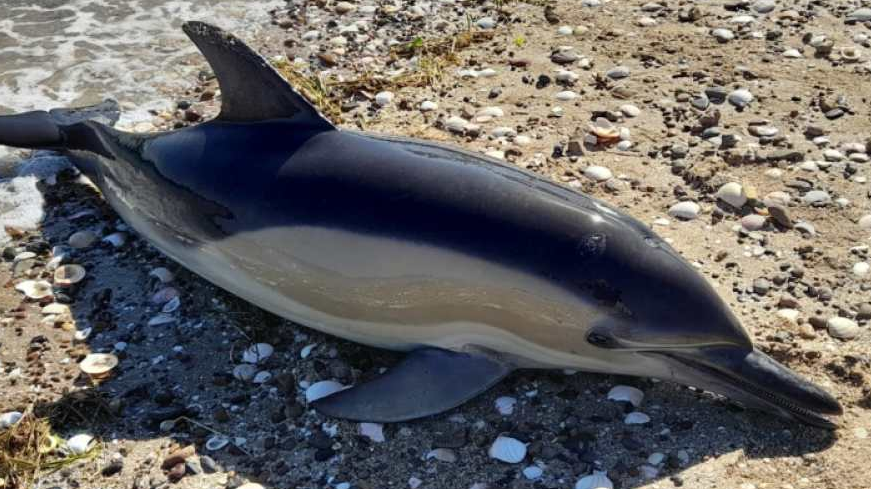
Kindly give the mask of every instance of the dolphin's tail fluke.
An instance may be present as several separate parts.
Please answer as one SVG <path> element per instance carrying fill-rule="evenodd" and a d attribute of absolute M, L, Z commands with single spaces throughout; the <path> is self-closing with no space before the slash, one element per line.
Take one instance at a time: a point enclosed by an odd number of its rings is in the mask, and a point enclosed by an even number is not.
<path fill-rule="evenodd" d="M 115 124 L 120 116 L 119 105 L 113 100 L 107 100 L 99 104 L 89 107 L 70 109 L 53 109 L 48 112 L 42 111 L 36 111 L 12 115 L 0 116 L 0 145 L 29 149 L 46 149 L 61 150 L 67 147 L 66 127 L 89 121 L 96 121 L 110 126 Z"/>

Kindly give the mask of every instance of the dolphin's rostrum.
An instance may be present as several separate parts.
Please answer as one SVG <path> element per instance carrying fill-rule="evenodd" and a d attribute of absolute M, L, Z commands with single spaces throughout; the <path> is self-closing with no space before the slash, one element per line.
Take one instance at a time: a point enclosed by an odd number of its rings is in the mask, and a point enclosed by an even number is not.
<path fill-rule="evenodd" d="M 451 409 L 489 388 L 517 368 L 563 368 L 666 379 L 723 394 L 744 405 L 819 426 L 834 426 L 824 415 L 842 412 L 836 399 L 754 348 L 738 321 L 704 278 L 646 226 L 601 202 L 499 161 L 430 142 L 359 133 L 335 128 L 260 57 L 239 40 L 205 23 L 189 22 L 183 28 L 210 62 L 223 91 L 220 117 L 194 127 L 164 133 L 128 134 L 112 128 L 118 109 L 111 101 L 89 109 L 34 112 L 0 118 L 0 145 L 61 150 L 98 186 L 109 203 L 131 227 L 169 256 L 206 279 L 271 312 L 319 330 L 364 344 L 411 352 L 403 362 L 379 378 L 316 401 L 313 407 L 329 415 L 359 420 L 388 422 L 419 418 Z"/>

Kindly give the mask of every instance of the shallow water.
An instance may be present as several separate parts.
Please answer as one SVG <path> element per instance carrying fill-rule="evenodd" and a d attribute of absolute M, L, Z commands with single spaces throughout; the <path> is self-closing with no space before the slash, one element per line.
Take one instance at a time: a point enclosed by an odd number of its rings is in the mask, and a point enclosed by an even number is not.
<path fill-rule="evenodd" d="M 195 49 L 179 27 L 185 20 L 204 20 L 245 36 L 268 24 L 270 9 L 284 5 L 283 0 L 0 0 L 0 114 L 27 110 L 86 105 L 111 97 L 119 101 L 124 109 L 123 119 L 129 122 L 149 119 L 148 110 L 167 107 L 170 101 L 167 95 L 172 90 L 189 86 L 201 65 Z"/>

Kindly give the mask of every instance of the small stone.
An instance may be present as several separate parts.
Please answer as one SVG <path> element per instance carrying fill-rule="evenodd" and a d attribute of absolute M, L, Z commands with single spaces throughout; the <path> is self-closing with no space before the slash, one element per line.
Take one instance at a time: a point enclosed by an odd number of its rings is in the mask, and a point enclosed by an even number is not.
<path fill-rule="evenodd" d="M 754 293 L 758 294 L 763 296 L 767 294 L 771 287 L 771 283 L 767 279 L 763 278 L 756 278 L 753 283 L 753 289 Z"/>
<path fill-rule="evenodd" d="M 691 201 L 683 201 L 671 206 L 668 211 L 668 215 L 672 217 L 687 220 L 691 220 L 698 217 L 700 210 L 699 204 Z"/>
<path fill-rule="evenodd" d="M 858 262 L 852 266 L 852 270 L 853 274 L 859 277 L 863 277 L 867 275 L 871 266 L 866 262 Z"/>
<path fill-rule="evenodd" d="M 871 214 L 866 214 L 859 219 L 858 222 L 859 227 L 864 230 L 871 230 Z"/>
<path fill-rule="evenodd" d="M 769 214 L 776 223 L 785 228 L 789 229 L 793 229 L 793 223 L 791 218 L 786 208 L 777 204 L 767 206 Z"/>
<path fill-rule="evenodd" d="M 72 247 L 77 249 L 81 249 L 86 248 L 90 246 L 97 240 L 97 235 L 93 232 L 88 230 L 84 230 L 73 233 L 68 240 L 68 244 Z"/>
<path fill-rule="evenodd" d="M 433 111 L 438 109 L 438 105 L 437 103 L 432 101 L 427 100 L 422 102 L 421 103 L 419 107 L 420 111 L 425 112 Z"/>
<path fill-rule="evenodd" d="M 630 104 L 625 104 L 620 107 L 621 112 L 626 116 L 633 118 L 638 116 L 641 114 L 641 110 L 637 106 Z"/>
<path fill-rule="evenodd" d="M 612 68 L 606 72 L 606 76 L 616 80 L 625 78 L 630 76 L 630 71 L 628 67 L 624 66 L 619 66 Z"/>
<path fill-rule="evenodd" d="M 489 452 L 490 457 L 506 463 L 519 463 L 525 458 L 527 451 L 526 444 L 516 439 L 505 436 L 499 436 L 490 447 Z"/>
<path fill-rule="evenodd" d="M 749 90 L 743 89 L 738 89 L 729 93 L 727 100 L 733 105 L 737 108 L 741 109 L 745 107 L 751 103 L 754 98 L 752 94 Z"/>
<path fill-rule="evenodd" d="M 584 175 L 588 178 L 597 182 L 600 182 L 608 180 L 612 178 L 612 172 L 608 168 L 600 166 L 589 166 L 584 171 Z"/>
<path fill-rule="evenodd" d="M 765 217 L 757 214 L 749 214 L 751 215 L 744 216 L 741 220 L 741 224 L 743 228 L 749 231 L 757 231 L 765 227 L 766 222 L 767 222 Z"/>
<path fill-rule="evenodd" d="M 823 205 L 827 204 L 831 202 L 831 198 L 828 192 L 823 191 L 819 190 L 813 190 L 808 192 L 802 197 L 802 201 L 806 204 L 811 205 Z"/>
<path fill-rule="evenodd" d="M 339 14 L 344 14 L 353 12 L 358 8 L 353 4 L 349 2 L 343 1 L 339 2 L 335 5 L 335 11 Z"/>
<path fill-rule="evenodd" d="M 639 424 L 645 424 L 650 422 L 650 417 L 644 413 L 637 411 L 635 411 L 628 414 L 624 419 L 624 424 L 630 425 Z"/>
<path fill-rule="evenodd" d="M 496 26 L 496 22 L 493 18 L 489 17 L 483 17 L 476 22 L 477 26 L 482 29 L 492 29 Z"/>
<path fill-rule="evenodd" d="M 383 91 L 376 94 L 375 99 L 376 104 L 382 107 L 384 107 L 388 105 L 392 102 L 394 98 L 394 94 L 389 91 Z"/>
<path fill-rule="evenodd" d="M 720 42 L 723 43 L 733 40 L 735 37 L 734 33 L 731 30 L 723 28 L 718 28 L 711 31 L 711 35 Z"/>
<path fill-rule="evenodd" d="M 561 91 L 556 94 L 555 97 L 557 100 L 564 101 L 570 101 L 575 99 L 579 97 L 577 93 L 573 91 Z"/>
<path fill-rule="evenodd" d="M 844 340 L 848 340 L 856 338 L 861 333 L 856 322 L 847 318 L 835 316 L 828 319 L 827 324 L 827 328 L 829 333 L 832 337 Z"/>

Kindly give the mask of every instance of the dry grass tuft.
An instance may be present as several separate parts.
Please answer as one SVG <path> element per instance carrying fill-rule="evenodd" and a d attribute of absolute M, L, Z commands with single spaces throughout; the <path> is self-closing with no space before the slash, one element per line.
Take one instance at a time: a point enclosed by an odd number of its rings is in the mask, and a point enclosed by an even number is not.
<path fill-rule="evenodd" d="M 56 471 L 82 460 L 91 459 L 99 453 L 99 445 L 83 454 L 72 454 L 62 450 L 63 440 L 52 432 L 49 419 L 35 416 L 32 408 L 28 408 L 21 419 L 15 424 L 0 433 L 0 489 L 19 489 L 28 487 L 42 475 Z"/>

